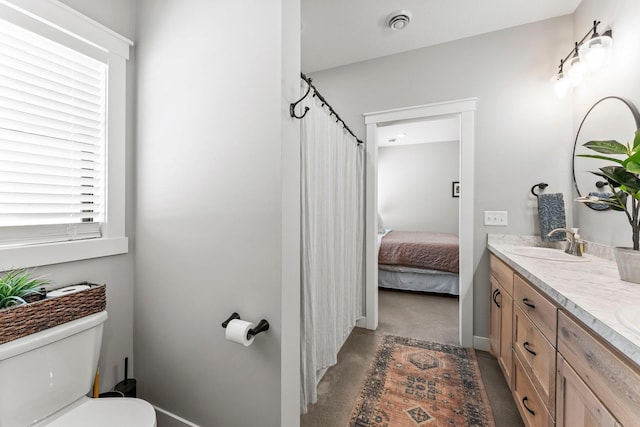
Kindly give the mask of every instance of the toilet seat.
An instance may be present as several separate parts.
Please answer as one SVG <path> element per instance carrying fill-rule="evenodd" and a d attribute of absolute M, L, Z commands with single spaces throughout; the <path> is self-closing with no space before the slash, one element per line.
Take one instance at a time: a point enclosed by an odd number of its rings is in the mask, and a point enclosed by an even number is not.
<path fill-rule="evenodd" d="M 134 398 L 109 398 L 93 399 L 84 397 L 79 404 L 73 404 L 71 409 L 61 411 L 53 417 L 33 426 L 60 427 L 156 427 L 155 409 L 146 401 Z"/>

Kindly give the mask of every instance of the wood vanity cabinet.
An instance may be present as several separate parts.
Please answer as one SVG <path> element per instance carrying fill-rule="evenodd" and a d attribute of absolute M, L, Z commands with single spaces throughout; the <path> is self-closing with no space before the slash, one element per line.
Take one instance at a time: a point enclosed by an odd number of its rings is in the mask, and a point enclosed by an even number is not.
<path fill-rule="evenodd" d="M 495 356 L 511 390 L 512 387 L 513 356 L 512 347 L 512 334 L 513 328 L 512 324 L 513 302 L 513 281 L 514 275 L 513 270 L 495 256 L 491 255 L 490 260 L 490 269 L 491 273 L 490 278 L 491 287 L 490 316 L 490 351 Z"/>
<path fill-rule="evenodd" d="M 525 424 L 530 427 L 556 426 L 561 427 L 640 427 L 640 367 L 613 348 L 582 323 L 567 313 L 535 286 L 519 275 L 491 253 L 490 261 L 491 275 L 490 344 L 492 353 L 496 356 L 511 390 L 516 404 Z"/>
<path fill-rule="evenodd" d="M 564 427 L 583 426 L 640 426 L 640 367 L 620 354 L 598 338 L 583 325 L 564 312 L 560 312 L 558 318 L 558 386 L 556 407 L 558 414 L 557 424 Z M 582 416 L 586 420 L 586 424 L 579 423 Z"/>

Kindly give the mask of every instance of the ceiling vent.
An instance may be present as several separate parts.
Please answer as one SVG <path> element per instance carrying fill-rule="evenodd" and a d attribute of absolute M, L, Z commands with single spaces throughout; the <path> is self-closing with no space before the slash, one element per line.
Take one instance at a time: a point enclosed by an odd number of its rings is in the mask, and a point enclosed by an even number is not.
<path fill-rule="evenodd" d="M 391 29 L 396 30 L 402 30 L 410 23 L 411 17 L 411 13 L 406 10 L 399 10 L 390 14 L 387 19 L 387 24 Z"/>

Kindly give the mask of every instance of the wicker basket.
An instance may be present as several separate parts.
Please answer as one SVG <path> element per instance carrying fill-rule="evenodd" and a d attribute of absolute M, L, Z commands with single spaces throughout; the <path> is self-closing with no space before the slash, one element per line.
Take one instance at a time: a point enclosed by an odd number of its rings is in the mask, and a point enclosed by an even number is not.
<path fill-rule="evenodd" d="M 67 322 L 105 310 L 106 300 L 105 285 L 82 283 L 91 287 L 88 289 L 62 296 L 44 299 L 31 303 L 0 310 L 0 344 L 4 343 L 60 325 Z"/>

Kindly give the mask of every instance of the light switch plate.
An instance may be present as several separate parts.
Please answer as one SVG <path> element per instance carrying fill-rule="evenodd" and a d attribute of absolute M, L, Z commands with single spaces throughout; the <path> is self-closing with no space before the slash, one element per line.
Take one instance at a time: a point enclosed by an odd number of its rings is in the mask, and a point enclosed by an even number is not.
<path fill-rule="evenodd" d="M 484 225 L 497 226 L 508 226 L 508 211 L 484 211 Z"/>

